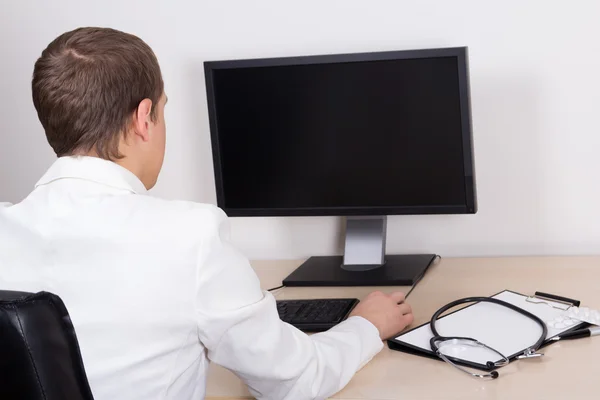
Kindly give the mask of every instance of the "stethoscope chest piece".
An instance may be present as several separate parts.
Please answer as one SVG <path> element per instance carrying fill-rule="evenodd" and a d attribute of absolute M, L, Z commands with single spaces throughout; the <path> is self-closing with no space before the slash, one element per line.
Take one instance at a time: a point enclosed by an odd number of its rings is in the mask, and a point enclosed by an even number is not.
<path fill-rule="evenodd" d="M 539 353 L 535 350 L 531 348 L 528 348 L 524 353 L 516 357 L 518 359 L 524 359 L 539 358 L 544 356 L 544 353 Z"/>

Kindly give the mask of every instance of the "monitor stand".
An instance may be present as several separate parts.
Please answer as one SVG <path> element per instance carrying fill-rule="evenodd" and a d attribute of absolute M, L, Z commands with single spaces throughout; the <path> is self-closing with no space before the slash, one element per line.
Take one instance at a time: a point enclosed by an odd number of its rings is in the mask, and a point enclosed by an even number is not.
<path fill-rule="evenodd" d="M 310 258 L 283 280 L 284 286 L 411 286 L 416 284 L 423 276 L 428 268 L 436 258 L 436 254 L 385 255 L 387 227 L 387 216 L 378 216 L 374 217 L 347 217 L 344 256 L 316 256 Z"/>

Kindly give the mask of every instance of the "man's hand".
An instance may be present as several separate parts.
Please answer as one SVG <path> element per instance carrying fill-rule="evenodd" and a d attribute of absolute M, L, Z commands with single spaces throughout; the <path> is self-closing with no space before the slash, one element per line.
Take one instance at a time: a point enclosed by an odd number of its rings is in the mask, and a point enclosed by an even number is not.
<path fill-rule="evenodd" d="M 371 322 L 379 331 L 381 339 L 385 340 L 398 333 L 412 323 L 414 319 L 410 304 L 404 303 L 405 297 L 404 293 L 398 292 L 387 295 L 379 291 L 370 294 L 354 308 L 350 316 L 359 316 L 364 318 Z"/>

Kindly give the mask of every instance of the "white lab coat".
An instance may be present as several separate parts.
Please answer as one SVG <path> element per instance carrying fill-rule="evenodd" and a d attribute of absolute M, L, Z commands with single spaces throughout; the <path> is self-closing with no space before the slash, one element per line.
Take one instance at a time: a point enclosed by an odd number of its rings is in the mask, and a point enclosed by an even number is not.
<path fill-rule="evenodd" d="M 230 369 L 248 385 L 252 394 L 261 399 L 322 399 L 334 394 L 346 385 L 356 371 L 384 347 L 376 328 L 364 318 L 353 317 L 327 332 L 309 336 L 279 320 L 273 295 L 260 289 L 259 282 L 247 259 L 227 244 L 227 216 L 215 206 L 182 201 L 168 201 L 151 197 L 135 175 L 115 163 L 92 157 L 61 157 L 54 163 L 29 196 L 18 205 L 0 205 L 0 289 L 36 292 L 43 290 L 55 293 L 63 299 L 72 317 L 92 391 L 98 400 L 204 399 L 209 360 Z"/>

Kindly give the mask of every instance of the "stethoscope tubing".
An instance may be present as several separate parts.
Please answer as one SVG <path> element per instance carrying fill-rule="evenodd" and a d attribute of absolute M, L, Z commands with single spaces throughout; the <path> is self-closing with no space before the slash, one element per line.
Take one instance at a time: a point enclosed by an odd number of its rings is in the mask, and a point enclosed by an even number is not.
<path fill-rule="evenodd" d="M 537 316 L 519 307 L 507 302 L 491 297 L 468 297 L 459 299 L 447 304 L 436 311 L 430 321 L 430 326 L 433 336 L 430 341 L 431 350 L 438 354 L 438 347 L 436 343 L 447 338 L 440 335 L 436 328 L 436 322 L 443 313 L 459 305 L 468 303 L 485 302 L 497 304 L 508 308 L 532 319 L 542 328 L 542 334 L 536 342 L 526 350 L 536 352 L 544 344 L 548 332 L 546 324 Z M 488 364 L 488 369 L 494 367 Z M 470 338 L 465 339 L 476 340 L 471 338 Z"/>

